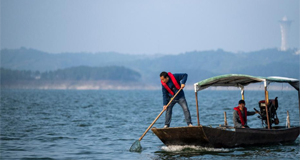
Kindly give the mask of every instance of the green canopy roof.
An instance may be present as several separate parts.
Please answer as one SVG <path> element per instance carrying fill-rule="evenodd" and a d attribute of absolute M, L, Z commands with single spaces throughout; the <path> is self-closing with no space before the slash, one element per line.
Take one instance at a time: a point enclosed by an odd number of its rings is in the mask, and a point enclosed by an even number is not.
<path fill-rule="evenodd" d="M 297 90 L 299 91 L 299 81 L 300 80 L 291 78 L 283 77 L 266 77 L 254 76 L 239 74 L 225 74 L 227 75 L 222 75 L 206 79 L 194 84 L 195 93 L 196 92 L 205 89 L 212 86 L 230 86 L 235 87 L 246 86 L 251 83 L 265 82 L 269 83 L 273 82 L 284 83 L 288 83 L 292 86 Z"/>

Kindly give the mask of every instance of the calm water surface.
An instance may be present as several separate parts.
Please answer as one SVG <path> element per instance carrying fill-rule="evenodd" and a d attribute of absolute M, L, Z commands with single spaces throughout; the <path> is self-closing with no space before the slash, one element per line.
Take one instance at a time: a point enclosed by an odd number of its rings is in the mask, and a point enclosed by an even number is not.
<path fill-rule="evenodd" d="M 64 90 L 1 90 L 1 102 L 0 159 L 59 159 L 63 160 L 72 159 L 244 159 L 300 159 L 299 138 L 293 143 L 259 147 L 224 149 L 185 147 L 166 147 L 150 130 L 141 142 L 143 149 L 142 153 L 128 152 L 130 146 L 140 137 L 162 109 L 162 98 L 160 90 L 154 91 L 86 91 Z M 200 121 L 202 125 L 210 125 L 214 127 L 224 123 L 223 111 L 227 111 L 228 124 L 232 126 L 232 112 L 241 96 L 239 91 L 203 91 L 199 93 Z M 299 113 L 297 91 L 270 91 L 270 98 L 279 97 L 279 105 L 278 114 L 280 121 L 280 125 L 286 125 L 286 110 L 290 111 L 291 125 L 299 125 Z M 264 99 L 264 91 L 247 91 L 245 95 L 247 110 L 258 109 L 258 101 Z M 176 105 L 173 110 L 173 114 L 171 126 L 186 126 L 181 106 Z M 194 124 L 196 124 L 196 112 L 194 91 L 186 91 L 186 96 Z M 255 116 L 250 116 L 247 123 L 252 127 L 261 127 L 261 121 Z M 164 126 L 164 113 L 154 126 L 158 128 Z"/>

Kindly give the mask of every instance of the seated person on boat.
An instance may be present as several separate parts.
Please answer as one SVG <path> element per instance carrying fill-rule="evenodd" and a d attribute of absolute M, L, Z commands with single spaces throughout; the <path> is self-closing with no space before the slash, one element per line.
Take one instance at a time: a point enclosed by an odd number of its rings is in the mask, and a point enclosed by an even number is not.
<path fill-rule="evenodd" d="M 244 100 L 240 100 L 238 106 L 234 108 L 233 117 L 233 121 L 235 129 L 236 128 L 249 128 L 249 126 L 247 124 L 247 118 L 248 114 L 250 116 L 255 114 L 257 112 L 251 112 L 247 111 L 247 108 L 245 106 L 245 102 Z"/>

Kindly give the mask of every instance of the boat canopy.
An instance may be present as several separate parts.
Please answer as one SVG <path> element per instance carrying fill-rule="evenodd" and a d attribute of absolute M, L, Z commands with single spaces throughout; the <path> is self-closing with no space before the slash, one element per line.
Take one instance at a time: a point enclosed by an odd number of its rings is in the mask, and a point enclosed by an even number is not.
<path fill-rule="evenodd" d="M 265 84 L 268 84 L 272 82 L 284 83 L 288 83 L 298 91 L 299 91 L 299 81 L 300 80 L 291 78 L 283 77 L 274 77 L 276 76 L 271 77 L 267 77 L 253 76 L 241 74 L 225 74 L 227 75 L 222 75 L 206 79 L 201 81 L 194 84 L 194 88 L 195 92 L 205 89 L 212 86 L 223 86 L 240 87 L 244 88 L 243 87 L 248 85 L 248 84 L 261 82 L 265 82 Z"/>

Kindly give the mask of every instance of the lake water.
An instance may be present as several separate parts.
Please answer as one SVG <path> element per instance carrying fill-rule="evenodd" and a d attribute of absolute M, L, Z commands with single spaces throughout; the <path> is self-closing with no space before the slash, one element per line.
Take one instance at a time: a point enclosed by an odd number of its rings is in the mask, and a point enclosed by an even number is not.
<path fill-rule="evenodd" d="M 169 148 L 164 145 L 150 130 L 141 142 L 143 149 L 140 153 L 128 151 L 132 144 L 140 137 L 162 109 L 162 94 L 160 90 L 148 91 L 121 91 L 89 90 L 85 91 L 69 90 L 1 90 L 1 124 L 0 159 L 59 159 L 63 160 L 72 159 L 150 159 L 239 159 L 243 158 L 252 159 L 300 159 L 299 137 L 292 143 L 267 146 L 245 148 L 221 149 L 194 147 L 182 148 L 174 146 Z M 233 109 L 241 98 L 240 91 L 199 91 L 200 124 L 214 127 L 224 123 L 223 111 L 227 111 L 228 124 L 232 126 L 232 115 Z M 286 125 L 286 110 L 290 112 L 291 125 L 299 125 L 299 119 L 298 96 L 296 91 L 270 91 L 270 98 L 279 97 L 279 108 L 277 112 L 280 120 L 280 125 Z M 245 91 L 246 106 L 249 110 L 258 109 L 258 101 L 264 99 L 264 91 Z M 171 127 L 186 125 L 181 107 L 177 104 L 173 109 Z M 185 91 L 193 122 L 196 126 L 196 116 L 195 97 L 193 91 Z M 248 123 L 250 127 L 261 127 L 261 120 L 256 116 L 248 116 Z M 153 125 L 158 128 L 163 127 L 165 114 Z"/>

